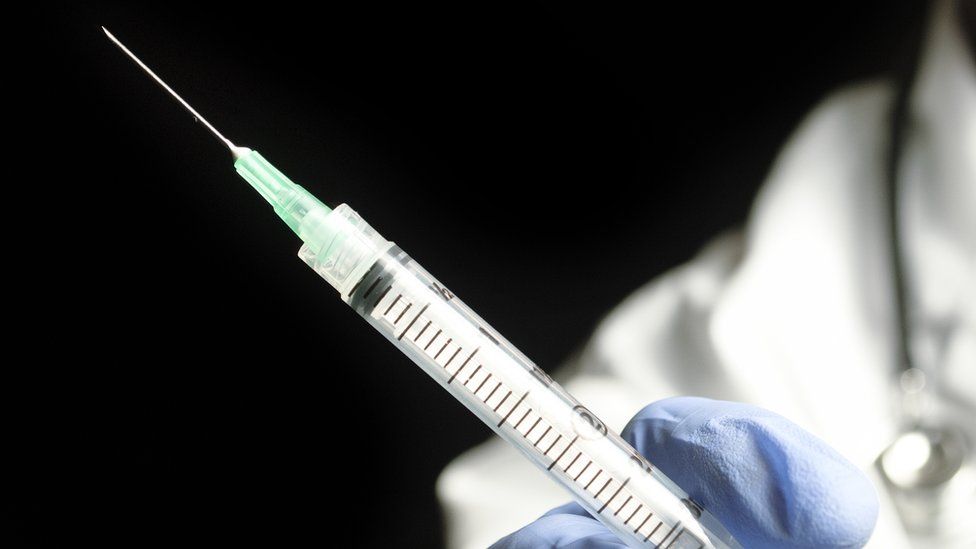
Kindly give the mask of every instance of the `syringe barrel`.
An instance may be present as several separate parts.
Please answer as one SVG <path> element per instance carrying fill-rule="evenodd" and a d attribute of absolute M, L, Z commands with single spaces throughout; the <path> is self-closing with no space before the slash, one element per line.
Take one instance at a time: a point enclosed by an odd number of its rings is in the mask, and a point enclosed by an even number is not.
<path fill-rule="evenodd" d="M 306 244 L 298 256 L 338 290 L 342 299 L 499 435 L 521 451 L 545 473 L 572 492 L 578 501 L 630 546 L 685 548 L 714 547 L 738 547 L 729 534 L 640 454 L 564 390 L 403 251 L 379 235 L 345 203 L 331 212 L 325 222 L 337 237 L 316 251 Z"/>

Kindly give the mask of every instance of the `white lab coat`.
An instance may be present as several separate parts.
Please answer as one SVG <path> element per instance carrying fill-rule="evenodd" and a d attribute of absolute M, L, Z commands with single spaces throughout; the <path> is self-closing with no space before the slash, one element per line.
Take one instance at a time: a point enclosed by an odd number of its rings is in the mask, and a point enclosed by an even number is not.
<path fill-rule="evenodd" d="M 884 174 L 893 86 L 885 81 L 856 85 L 830 96 L 808 116 L 785 146 L 756 201 L 745 231 L 720 236 L 692 260 L 636 291 L 603 320 L 581 354 L 559 372 L 562 384 L 576 397 L 618 431 L 644 404 L 673 395 L 697 395 L 752 403 L 776 411 L 819 436 L 878 481 L 873 462 L 897 435 L 899 396 L 896 391 L 895 326 L 884 200 Z M 932 20 L 911 102 L 912 121 L 902 162 L 903 219 L 913 341 L 919 364 L 940 364 L 943 380 L 961 399 L 962 407 L 949 412 L 970 418 L 962 422 L 976 428 L 976 199 L 976 71 L 949 3 L 943 3 Z M 494 439 L 461 455 L 443 472 L 437 487 L 444 509 L 450 548 L 484 548 L 570 497 L 504 442 Z M 909 539 L 879 480 L 881 514 L 870 547 L 894 548 L 927 545 L 932 540 Z M 976 547 L 976 494 L 956 511 L 965 519 L 941 530 L 960 547 Z"/>

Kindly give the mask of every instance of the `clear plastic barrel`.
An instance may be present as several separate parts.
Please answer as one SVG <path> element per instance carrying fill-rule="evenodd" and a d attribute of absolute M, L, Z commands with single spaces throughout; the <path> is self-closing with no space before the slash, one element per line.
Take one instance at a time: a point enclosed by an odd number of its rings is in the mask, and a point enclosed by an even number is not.
<path fill-rule="evenodd" d="M 326 220 L 336 238 L 316 251 L 304 245 L 298 255 L 339 291 L 342 299 L 499 435 L 521 451 L 546 474 L 573 493 L 575 499 L 631 547 L 699 548 L 704 547 L 740 547 L 717 521 L 689 499 L 685 493 L 492 328 L 397 246 L 381 237 L 350 208 L 343 203 Z"/>

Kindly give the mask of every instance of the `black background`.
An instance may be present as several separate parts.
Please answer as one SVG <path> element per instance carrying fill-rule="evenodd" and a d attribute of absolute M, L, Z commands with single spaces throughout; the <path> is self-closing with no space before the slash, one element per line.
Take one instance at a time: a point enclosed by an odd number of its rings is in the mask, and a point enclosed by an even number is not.
<path fill-rule="evenodd" d="M 33 118 L 16 130 L 18 163 L 25 173 L 7 184 L 7 209 L 25 215 L 8 234 L 8 252 L 17 258 L 18 283 L 8 285 L 11 353 L 5 453 L 12 456 L 4 505 L 17 541 L 126 543 L 354 541 L 357 546 L 437 547 L 443 541 L 433 482 L 450 458 L 488 437 L 490 432 L 337 299 L 330 287 L 295 257 L 299 241 L 232 169 L 230 155 L 100 34 L 104 24 L 231 139 L 254 148 L 328 204 L 346 202 L 402 247 L 543 367 L 551 371 L 578 347 L 605 312 L 643 282 L 689 258 L 710 237 L 741 222 L 777 150 L 805 112 L 837 85 L 886 73 L 920 24 L 922 3 L 842 2 L 660 6 L 652 4 L 497 2 L 426 2 L 210 5 L 169 3 L 139 7 L 109 3 L 37 9 L 27 25 L 33 35 L 9 54 L 27 62 L 15 74 L 29 97 L 17 110 Z"/>

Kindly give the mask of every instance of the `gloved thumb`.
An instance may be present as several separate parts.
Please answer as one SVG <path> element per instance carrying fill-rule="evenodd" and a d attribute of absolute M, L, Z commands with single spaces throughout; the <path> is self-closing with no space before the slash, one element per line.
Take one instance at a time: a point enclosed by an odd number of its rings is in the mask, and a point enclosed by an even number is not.
<path fill-rule="evenodd" d="M 859 547 L 868 541 L 877 519 L 878 502 L 875 490 L 863 473 L 824 442 L 783 417 L 752 405 L 690 397 L 678 397 L 655 402 L 639 412 L 624 429 L 622 436 L 723 524 L 744 547 L 823 548 Z"/>

